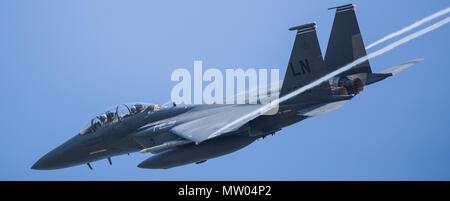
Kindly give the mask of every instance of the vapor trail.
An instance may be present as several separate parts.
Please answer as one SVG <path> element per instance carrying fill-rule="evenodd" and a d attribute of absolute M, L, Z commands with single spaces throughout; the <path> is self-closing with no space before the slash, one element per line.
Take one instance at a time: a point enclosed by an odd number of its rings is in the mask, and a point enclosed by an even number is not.
<path fill-rule="evenodd" d="M 255 110 L 250 113 L 245 115 L 226 125 L 218 130 L 208 137 L 208 139 L 217 136 L 220 132 L 233 126 L 240 123 L 240 122 L 266 112 L 273 108 L 278 106 L 278 104 L 283 102 L 300 94 L 301 93 L 321 84 L 323 82 L 327 81 L 337 75 L 348 70 L 357 65 L 370 59 L 385 53 L 407 42 L 425 34 L 442 26 L 450 22 L 450 17 L 448 17 L 430 26 L 420 30 L 388 45 L 383 48 L 371 53 L 352 62 L 312 82 L 278 99 L 276 99 L 270 103 L 263 106 Z"/>
<path fill-rule="evenodd" d="M 425 23 L 438 17 L 446 14 L 450 12 L 450 7 L 447 7 L 447 8 L 437 12 L 418 21 L 396 32 L 390 34 L 367 46 L 366 49 L 368 49 L 377 45 L 385 41 L 402 34 L 415 28 Z"/>

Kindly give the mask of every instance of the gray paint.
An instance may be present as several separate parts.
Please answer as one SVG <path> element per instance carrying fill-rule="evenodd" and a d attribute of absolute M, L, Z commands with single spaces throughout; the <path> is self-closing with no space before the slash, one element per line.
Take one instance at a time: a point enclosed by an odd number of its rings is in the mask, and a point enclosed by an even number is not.
<path fill-rule="evenodd" d="M 250 116 L 239 123 L 218 133 L 214 136 L 210 136 L 224 126 L 262 106 L 261 104 L 228 105 L 217 104 L 207 105 L 195 105 L 172 107 L 164 107 L 154 111 L 150 106 L 142 112 L 131 115 L 118 122 L 103 127 L 84 135 L 78 134 L 45 155 L 34 164 L 31 168 L 42 170 L 64 168 L 108 158 L 112 156 L 145 150 L 158 152 L 141 163 L 138 167 L 147 168 L 169 168 L 192 163 L 202 163 L 209 159 L 224 155 L 238 150 L 250 144 L 259 138 L 279 131 L 284 127 L 291 125 L 310 117 L 333 111 L 346 103 L 360 92 L 352 90 L 354 84 L 372 84 L 395 74 L 422 60 L 414 60 L 379 73 L 372 73 L 368 61 L 324 83 L 281 104 L 277 113 L 273 115 L 264 115 L 258 114 Z M 322 57 L 315 30 L 315 23 L 294 27 L 289 30 L 298 30 L 289 62 L 296 65 L 289 65 L 281 89 L 276 89 L 276 93 L 283 95 L 315 80 L 329 72 L 354 60 L 366 54 L 364 46 L 352 4 L 336 7 L 336 15 L 324 62 Z M 347 90 L 334 90 L 348 88 L 351 94 L 335 94 L 335 92 L 343 93 Z M 192 143 L 172 143 L 192 141 Z M 351 80 L 356 78 L 365 80 Z"/>

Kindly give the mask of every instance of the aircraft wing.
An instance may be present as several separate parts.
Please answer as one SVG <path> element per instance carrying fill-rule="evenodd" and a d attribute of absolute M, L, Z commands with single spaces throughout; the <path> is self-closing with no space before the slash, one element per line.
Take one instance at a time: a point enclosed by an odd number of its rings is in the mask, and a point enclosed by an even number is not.
<path fill-rule="evenodd" d="M 347 103 L 354 96 L 350 95 L 343 95 L 339 96 L 333 96 L 333 99 L 336 99 L 329 102 L 326 102 L 314 105 L 314 106 L 309 107 L 299 110 L 299 115 L 311 117 L 316 116 L 330 112 L 338 109 Z"/>
<path fill-rule="evenodd" d="M 190 120 L 183 123 L 172 128 L 170 132 L 184 138 L 198 143 L 221 135 L 227 133 L 237 130 L 242 126 L 257 117 L 262 114 L 257 114 L 249 116 L 239 120 L 239 122 L 234 122 L 238 119 L 241 118 L 255 110 L 263 106 L 262 104 L 243 104 L 241 105 L 227 105 L 220 108 L 213 113 L 208 114 L 204 114 L 203 117 Z M 182 115 L 190 115 L 189 112 Z M 233 123 L 233 126 L 226 126 L 232 123 Z"/>

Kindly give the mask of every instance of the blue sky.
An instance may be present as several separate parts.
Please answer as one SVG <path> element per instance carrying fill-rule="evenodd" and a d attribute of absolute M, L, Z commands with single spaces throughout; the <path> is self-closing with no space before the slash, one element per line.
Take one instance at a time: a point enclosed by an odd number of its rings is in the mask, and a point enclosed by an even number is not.
<path fill-rule="evenodd" d="M 328 7 L 350 3 L 357 4 L 357 15 L 364 41 L 367 45 L 434 12 L 449 6 L 448 1 L 330 1 L 163 1 L 45 1 L 0 1 L 0 110 L 3 114 L 0 118 L 0 180 L 386 180 L 450 180 L 450 134 L 449 114 L 450 93 L 448 79 L 450 62 L 448 58 L 450 25 L 445 26 L 370 61 L 373 71 L 377 72 L 405 61 L 421 57 L 426 60 L 394 77 L 366 88 L 364 92 L 339 110 L 301 122 L 253 144 L 240 151 L 196 165 L 189 165 L 167 170 L 149 170 L 137 168 L 138 164 L 151 155 L 135 154 L 113 157 L 113 167 L 105 160 L 92 163 L 94 172 L 83 165 L 54 171 L 38 171 L 30 169 L 31 165 L 43 155 L 75 134 L 84 127 L 92 116 L 115 104 L 138 101 L 162 104 L 170 100 L 170 91 L 176 83 L 170 81 L 171 72 L 177 68 L 193 68 L 193 60 L 203 60 L 203 68 L 280 68 L 280 75 L 284 75 L 295 35 L 288 27 L 316 21 L 321 49 L 325 51 L 335 11 L 327 11 Z"/>

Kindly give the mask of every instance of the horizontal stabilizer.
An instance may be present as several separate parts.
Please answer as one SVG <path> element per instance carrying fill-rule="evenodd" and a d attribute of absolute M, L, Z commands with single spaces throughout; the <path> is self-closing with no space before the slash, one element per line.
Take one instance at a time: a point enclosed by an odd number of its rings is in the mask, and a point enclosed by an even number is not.
<path fill-rule="evenodd" d="M 406 69 L 419 62 L 424 60 L 423 58 L 419 58 L 417 59 L 411 60 L 402 64 L 386 69 L 379 73 L 375 73 L 369 74 L 366 81 L 366 85 L 369 85 L 385 79 L 386 78 L 396 74 Z"/>
<path fill-rule="evenodd" d="M 381 73 L 385 74 L 388 73 L 392 73 L 390 74 L 394 75 L 410 67 L 415 64 L 420 62 L 424 60 L 423 58 L 418 58 L 404 63 L 390 68 L 383 71 Z"/>

